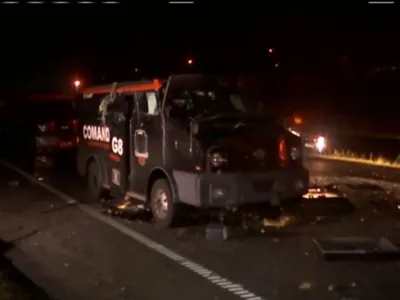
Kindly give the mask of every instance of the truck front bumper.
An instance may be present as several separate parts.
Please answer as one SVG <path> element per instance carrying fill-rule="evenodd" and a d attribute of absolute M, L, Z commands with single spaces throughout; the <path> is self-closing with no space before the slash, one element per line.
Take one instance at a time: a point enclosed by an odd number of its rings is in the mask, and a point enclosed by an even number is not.
<path fill-rule="evenodd" d="M 309 171 L 303 168 L 284 168 L 282 169 L 260 173 L 235 173 L 227 174 L 205 173 L 200 174 L 177 171 L 173 171 L 173 177 L 175 182 L 177 194 L 177 201 L 196 207 L 207 208 L 216 208 L 237 207 L 258 204 L 269 204 L 274 206 L 283 204 L 281 202 L 291 198 L 300 197 L 308 192 L 309 178 Z"/>

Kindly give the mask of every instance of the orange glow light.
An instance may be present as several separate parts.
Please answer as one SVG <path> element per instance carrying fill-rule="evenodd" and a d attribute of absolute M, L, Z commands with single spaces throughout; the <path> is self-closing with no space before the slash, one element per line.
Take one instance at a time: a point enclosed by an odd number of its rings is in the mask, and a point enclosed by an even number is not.
<path fill-rule="evenodd" d="M 74 83 L 74 85 L 77 89 L 81 84 L 81 82 L 79 80 L 75 80 Z"/>
<path fill-rule="evenodd" d="M 303 120 L 299 117 L 295 117 L 294 119 L 294 123 L 297 125 L 299 125 L 303 123 Z"/>
<path fill-rule="evenodd" d="M 194 64 L 193 63 L 193 60 L 192 59 L 188 59 L 187 63 L 190 65 Z"/>

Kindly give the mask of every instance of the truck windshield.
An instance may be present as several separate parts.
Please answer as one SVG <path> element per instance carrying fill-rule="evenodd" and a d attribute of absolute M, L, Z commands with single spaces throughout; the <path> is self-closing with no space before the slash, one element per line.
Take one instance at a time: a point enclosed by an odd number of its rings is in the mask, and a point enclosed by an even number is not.
<path fill-rule="evenodd" d="M 247 101 L 248 100 L 245 94 L 238 87 L 224 85 L 216 80 L 210 80 L 210 78 L 196 78 L 196 80 L 192 80 L 175 84 L 168 90 L 167 103 L 166 103 L 170 110 L 170 115 L 173 117 L 208 117 L 221 114 L 241 114 L 245 115 L 255 113 Z"/>

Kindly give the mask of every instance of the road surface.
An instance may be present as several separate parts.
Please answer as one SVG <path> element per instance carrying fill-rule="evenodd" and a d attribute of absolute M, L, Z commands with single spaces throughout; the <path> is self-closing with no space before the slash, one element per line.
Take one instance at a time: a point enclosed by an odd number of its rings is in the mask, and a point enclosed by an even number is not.
<path fill-rule="evenodd" d="M 400 183 L 400 169 L 359 164 L 357 163 L 337 161 L 338 160 L 330 160 L 315 158 L 307 159 L 305 162 L 306 167 L 310 170 L 312 176 L 318 176 L 325 175 L 342 177 L 345 176 L 351 176 L 358 177 L 379 179 L 394 182 Z"/>
<path fill-rule="evenodd" d="M 396 261 L 388 261 L 369 263 L 357 261 L 343 261 L 329 262 L 324 260 L 315 246 L 312 238 L 321 236 L 366 235 L 376 237 L 383 235 L 390 237 L 396 243 L 400 243 L 399 224 L 399 215 L 396 210 L 397 192 L 391 191 L 377 189 L 367 197 L 365 190 L 350 192 L 352 207 L 344 200 L 330 199 L 306 201 L 301 208 L 290 208 L 285 214 L 296 217 L 294 224 L 281 229 L 265 228 L 249 232 L 242 229 L 234 230 L 229 241 L 205 239 L 205 225 L 194 225 L 163 231 L 156 230 L 148 219 L 132 216 L 128 219 L 101 214 L 99 204 L 88 203 L 84 183 L 70 171 L 44 172 L 44 181 L 67 194 L 54 195 L 2 167 L 0 187 L 2 195 L 0 205 L 0 237 L 15 243 L 15 247 L 8 254 L 26 273 L 58 299 L 189 299 L 300 299 L 397 299 L 400 292 L 400 264 Z M 335 179 L 350 176 L 397 178 L 394 171 L 380 170 L 380 174 L 375 174 L 377 168 L 366 168 L 354 164 L 312 160 L 306 162 L 314 178 Z M 17 187 L 7 186 L 13 178 L 20 180 Z M 76 204 L 74 198 L 87 204 Z"/>

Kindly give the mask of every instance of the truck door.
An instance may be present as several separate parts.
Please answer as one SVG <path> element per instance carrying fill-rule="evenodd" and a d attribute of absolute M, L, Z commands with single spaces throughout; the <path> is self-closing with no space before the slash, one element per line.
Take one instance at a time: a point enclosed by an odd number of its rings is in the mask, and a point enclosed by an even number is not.
<path fill-rule="evenodd" d="M 132 130 L 131 139 L 132 150 L 131 151 L 131 184 L 133 192 L 145 195 L 147 181 L 152 170 L 156 167 L 162 165 L 162 132 L 160 110 L 160 101 L 157 92 L 153 90 L 154 91 L 149 91 L 137 93 L 137 107 L 132 115 L 131 130 Z"/>
<path fill-rule="evenodd" d="M 117 95 L 115 102 L 108 106 L 106 120 L 107 126 L 110 130 L 110 144 L 108 156 L 108 162 L 107 167 L 108 177 L 111 184 L 111 191 L 113 195 L 123 197 L 128 186 L 129 160 L 129 136 L 129 116 L 127 115 L 130 106 L 124 95 Z"/>

